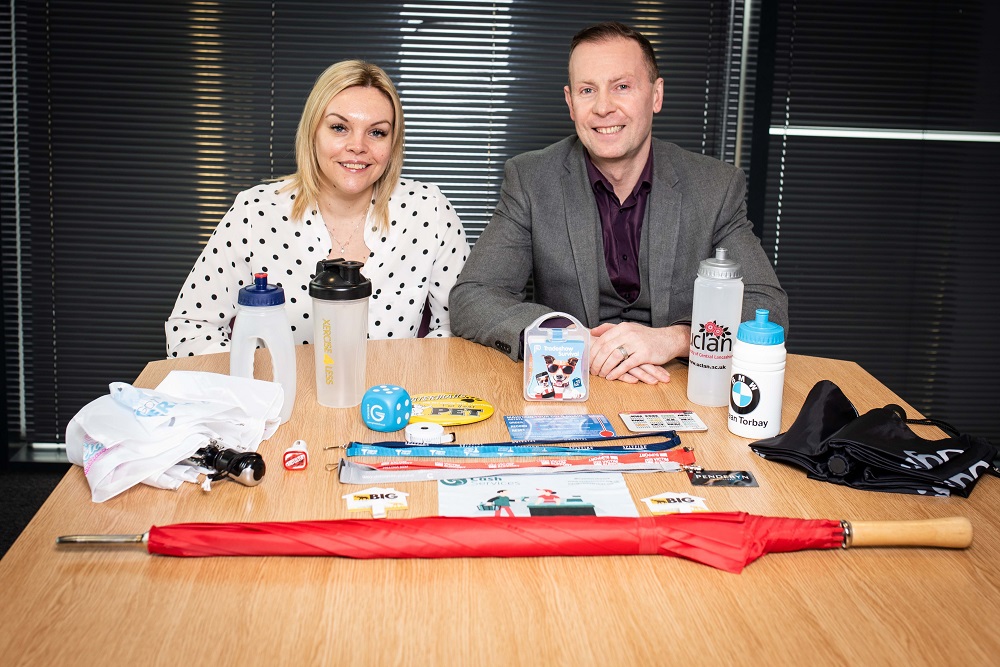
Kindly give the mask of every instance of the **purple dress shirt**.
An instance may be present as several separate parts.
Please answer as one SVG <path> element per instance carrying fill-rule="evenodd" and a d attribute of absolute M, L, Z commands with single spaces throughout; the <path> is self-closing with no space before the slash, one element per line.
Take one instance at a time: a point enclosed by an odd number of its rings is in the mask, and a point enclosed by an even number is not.
<path fill-rule="evenodd" d="M 624 202 L 620 202 L 607 178 L 598 169 L 585 151 L 585 160 L 589 179 L 593 188 L 601 222 L 605 260 L 610 280 L 616 291 L 626 302 L 632 303 L 638 298 L 640 290 L 639 251 L 642 227 L 650 191 L 653 168 L 653 156 L 651 147 L 646 163 L 633 190 Z"/>
<path fill-rule="evenodd" d="M 638 298 L 640 290 L 639 253 L 641 233 L 645 212 L 652 183 L 653 161 L 652 146 L 649 155 L 635 187 L 624 203 L 619 202 L 612 185 L 592 162 L 585 150 L 585 161 L 589 179 L 593 188 L 601 222 L 605 260 L 610 279 L 617 293 L 630 304 Z M 569 319 L 556 317 L 545 321 L 542 326 L 556 328 L 569 326 Z M 522 331 L 519 357 L 523 358 L 523 335 Z"/>

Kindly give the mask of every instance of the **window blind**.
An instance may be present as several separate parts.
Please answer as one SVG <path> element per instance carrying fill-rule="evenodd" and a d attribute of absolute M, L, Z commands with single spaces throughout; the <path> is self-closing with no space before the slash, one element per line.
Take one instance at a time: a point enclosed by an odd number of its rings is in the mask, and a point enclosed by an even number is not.
<path fill-rule="evenodd" d="M 303 104 L 316 76 L 332 62 L 357 57 L 383 65 L 400 89 L 407 120 L 405 175 L 438 184 L 454 203 L 472 240 L 478 237 L 494 207 L 506 158 L 547 145 L 573 132 L 563 98 L 569 40 L 577 30 L 602 20 L 619 20 L 641 29 L 655 45 L 665 83 L 665 105 L 653 128 L 656 135 L 692 150 L 732 160 L 743 13 L 733 2 L 686 0 L 553 3 L 549 1 L 304 2 L 296 1 L 203 0 L 181 3 L 139 3 L 111 0 L 80 2 L 14 2 L 2 25 L 8 44 L 3 79 L 3 171 L 2 261 L 7 283 L 3 301 L 8 433 L 14 443 L 61 443 L 67 421 L 86 403 L 105 393 L 110 381 L 132 381 L 148 361 L 165 356 L 162 325 L 197 254 L 239 190 L 294 171 L 294 133 Z"/>
<path fill-rule="evenodd" d="M 992 2 L 797 2 L 778 3 L 773 98 L 769 147 L 764 246 L 774 259 L 779 278 L 789 294 L 791 326 L 789 351 L 855 360 L 922 413 L 951 422 L 963 431 L 1000 441 L 1000 418 L 992 392 L 1000 355 L 991 338 L 1000 325 L 1000 296 L 992 287 L 1000 170 L 1000 124 L 996 86 L 1000 56 L 993 36 L 1000 15 Z M 849 398 L 864 399 L 849 387 L 841 387 Z"/>

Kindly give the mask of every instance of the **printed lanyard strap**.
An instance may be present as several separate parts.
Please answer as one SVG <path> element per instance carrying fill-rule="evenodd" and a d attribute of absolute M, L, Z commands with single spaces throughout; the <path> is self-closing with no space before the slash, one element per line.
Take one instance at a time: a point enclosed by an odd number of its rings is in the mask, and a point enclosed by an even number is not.
<path fill-rule="evenodd" d="M 610 453 L 645 452 L 665 451 L 679 445 L 681 441 L 675 431 L 659 432 L 569 441 L 561 440 L 538 440 L 524 443 L 514 442 L 490 443 L 446 446 L 413 444 L 399 441 L 388 441 L 372 443 L 351 442 L 347 447 L 346 456 L 452 457 L 461 458 L 523 456 L 554 454 L 592 455 Z M 654 442 L 642 444 L 610 445 L 599 444 L 575 445 L 570 443 L 592 443 L 627 440 L 636 438 L 657 438 Z"/>

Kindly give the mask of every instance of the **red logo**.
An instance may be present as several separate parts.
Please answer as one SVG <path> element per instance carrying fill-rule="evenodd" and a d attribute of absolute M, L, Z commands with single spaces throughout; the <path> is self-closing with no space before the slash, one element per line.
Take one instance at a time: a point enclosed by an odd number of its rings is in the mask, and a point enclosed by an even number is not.
<path fill-rule="evenodd" d="M 289 470 L 298 470 L 305 469 L 308 464 L 308 457 L 307 453 L 303 451 L 289 450 L 284 453 L 283 462 L 284 467 Z"/>
<path fill-rule="evenodd" d="M 728 328 L 718 324 L 714 321 L 708 321 L 701 328 L 702 332 L 719 337 L 724 337 L 729 335 L 729 331 Z"/>

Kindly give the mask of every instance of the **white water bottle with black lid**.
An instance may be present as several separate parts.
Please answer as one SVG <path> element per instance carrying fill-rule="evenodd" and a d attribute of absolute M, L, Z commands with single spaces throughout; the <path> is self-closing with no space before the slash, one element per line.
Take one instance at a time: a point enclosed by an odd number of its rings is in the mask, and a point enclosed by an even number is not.
<path fill-rule="evenodd" d="M 726 248 L 716 248 L 715 256 L 701 261 L 694 286 L 688 373 L 687 397 L 692 402 L 702 406 L 720 407 L 729 405 L 731 370 L 734 338 L 741 321 L 744 288 L 740 264 L 730 258 Z"/>

